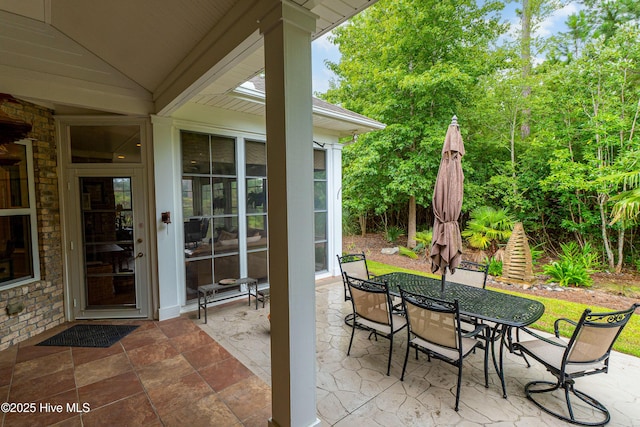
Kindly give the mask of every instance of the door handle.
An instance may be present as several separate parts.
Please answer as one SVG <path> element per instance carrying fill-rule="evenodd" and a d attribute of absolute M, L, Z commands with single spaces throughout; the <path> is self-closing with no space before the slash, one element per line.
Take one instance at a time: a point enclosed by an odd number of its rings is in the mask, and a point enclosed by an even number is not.
<path fill-rule="evenodd" d="M 143 253 L 141 252 L 139 252 L 134 259 L 135 259 L 143 257 Z"/>

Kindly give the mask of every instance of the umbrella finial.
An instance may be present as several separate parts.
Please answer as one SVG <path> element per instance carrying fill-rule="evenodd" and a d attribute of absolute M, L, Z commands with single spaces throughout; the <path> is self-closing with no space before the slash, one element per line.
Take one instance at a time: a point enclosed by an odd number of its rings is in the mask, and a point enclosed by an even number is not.
<path fill-rule="evenodd" d="M 457 121 L 457 117 L 455 114 L 452 118 L 451 126 L 452 125 L 456 125 L 456 126 L 458 125 Z"/>

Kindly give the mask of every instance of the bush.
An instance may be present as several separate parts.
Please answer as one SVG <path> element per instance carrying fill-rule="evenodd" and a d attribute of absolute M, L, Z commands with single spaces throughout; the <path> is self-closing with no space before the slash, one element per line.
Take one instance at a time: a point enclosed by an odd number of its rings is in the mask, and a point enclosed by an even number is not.
<path fill-rule="evenodd" d="M 594 251 L 588 242 L 581 248 L 576 242 L 570 242 L 565 244 L 561 244 L 562 253 L 559 258 L 559 261 L 544 266 L 544 272 L 551 277 L 549 281 L 557 282 L 561 286 L 567 286 L 572 285 L 586 287 L 590 287 L 593 282 L 590 274 L 598 270 L 600 263 L 599 255 Z"/>
<path fill-rule="evenodd" d="M 593 249 L 589 242 L 586 242 L 582 249 L 576 242 L 569 242 L 565 244 L 561 244 L 562 254 L 559 260 L 567 260 L 584 266 L 588 273 L 593 273 L 599 271 L 601 266 L 600 255 L 595 251 Z"/>
<path fill-rule="evenodd" d="M 385 238 L 387 242 L 392 243 L 396 242 L 398 238 L 404 234 L 404 230 L 401 228 L 397 226 L 390 226 L 392 227 L 388 227 L 385 233 Z"/>
<path fill-rule="evenodd" d="M 416 232 L 416 243 L 421 244 L 426 248 L 430 247 L 432 241 L 433 233 L 433 232 L 430 228 L 429 230 L 418 232 Z"/>
<path fill-rule="evenodd" d="M 416 232 L 416 246 L 413 251 L 418 254 L 425 252 L 426 256 L 431 246 L 432 236 L 432 230 L 428 230 L 426 231 Z"/>
<path fill-rule="evenodd" d="M 470 219 L 467 223 L 467 228 L 460 233 L 467 241 L 471 247 L 483 250 L 488 249 L 491 255 L 495 254 L 498 248 L 498 244 L 507 241 L 511 235 L 514 224 L 514 220 L 506 209 L 497 209 L 487 206 L 482 206 L 474 209 L 470 214 Z"/>
<path fill-rule="evenodd" d="M 552 278 L 547 282 L 556 282 L 561 286 L 568 286 L 572 285 L 576 286 L 589 287 L 592 285 L 592 280 L 585 266 L 565 259 L 560 261 L 549 264 L 544 267 L 544 272 Z"/>
<path fill-rule="evenodd" d="M 538 244 L 530 248 L 532 259 L 532 266 L 536 266 L 538 262 L 543 255 L 544 255 L 544 251 L 542 248 L 542 244 Z"/>
<path fill-rule="evenodd" d="M 485 260 L 485 262 L 489 264 L 488 269 L 488 275 L 495 276 L 493 277 L 501 276 L 502 274 L 503 266 L 503 262 L 492 258 L 489 260 Z"/>

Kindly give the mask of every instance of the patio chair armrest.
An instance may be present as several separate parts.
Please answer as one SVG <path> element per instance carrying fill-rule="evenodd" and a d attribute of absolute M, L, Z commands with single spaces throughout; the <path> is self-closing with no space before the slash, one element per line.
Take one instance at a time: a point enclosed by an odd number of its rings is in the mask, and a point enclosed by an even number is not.
<path fill-rule="evenodd" d="M 465 338 L 472 338 L 482 334 L 487 328 L 489 330 L 488 325 L 482 324 L 476 324 L 474 330 L 472 331 L 467 332 L 463 333 L 462 334 L 461 336 Z M 489 335 L 484 335 L 487 336 Z"/>
<path fill-rule="evenodd" d="M 559 323 L 562 321 L 564 321 L 574 326 L 574 327 L 577 326 L 577 322 L 567 318 L 559 318 L 555 320 L 554 325 L 554 332 L 555 336 L 559 338 Z"/>
<path fill-rule="evenodd" d="M 552 345 L 565 348 L 567 347 L 567 345 L 563 343 L 557 341 L 551 340 L 536 333 L 525 327 L 521 327 L 520 330 L 522 330 L 535 338 L 545 342 Z M 516 342 L 515 345 L 519 344 L 519 342 Z"/>

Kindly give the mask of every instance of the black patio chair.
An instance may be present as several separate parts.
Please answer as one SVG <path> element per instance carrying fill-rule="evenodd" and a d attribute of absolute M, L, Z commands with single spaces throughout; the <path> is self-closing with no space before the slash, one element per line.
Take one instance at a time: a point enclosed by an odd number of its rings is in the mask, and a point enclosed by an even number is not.
<path fill-rule="evenodd" d="M 345 273 L 351 277 L 368 280 L 371 278 L 368 269 L 364 252 L 359 253 L 354 253 L 342 255 L 343 256 L 337 255 L 337 257 L 343 279 L 345 302 L 351 299 L 347 283 L 345 277 Z"/>
<path fill-rule="evenodd" d="M 350 353 L 356 328 L 369 331 L 369 338 L 381 336 L 390 340 L 387 375 L 389 375 L 392 355 L 394 335 L 407 326 L 406 318 L 394 313 L 387 283 L 379 283 L 349 276 L 345 273 L 343 277 L 347 283 L 351 297 L 353 312 L 352 332 L 347 355 Z"/>
<path fill-rule="evenodd" d="M 488 272 L 488 264 L 481 264 L 469 261 L 462 261 L 452 274 L 448 269 L 444 279 L 449 282 L 462 284 L 485 289 Z"/>
<path fill-rule="evenodd" d="M 514 342 L 514 347 L 529 355 L 544 365 L 547 370 L 556 377 L 556 383 L 542 380 L 529 382 L 525 386 L 526 396 L 537 406 L 544 411 L 562 420 L 575 424 L 586 426 L 600 426 L 610 422 L 610 415 L 605 406 L 593 397 L 574 388 L 576 378 L 608 372 L 611 349 L 616 340 L 640 303 L 636 303 L 626 310 L 603 313 L 592 313 L 590 309 L 585 310 L 578 322 L 565 318 L 559 318 L 554 323 L 555 337 L 545 338 L 525 328 L 522 329 L 536 339 L 534 340 Z M 566 411 L 553 410 L 549 406 L 554 404 L 552 392 L 563 388 Z M 572 394 L 593 409 L 586 414 L 582 411 L 578 417 L 570 399 Z M 566 322 L 576 327 L 568 341 L 560 338 L 559 331 L 559 322 Z M 548 393 L 546 402 L 537 397 Z M 594 419 L 599 413 L 603 419 Z"/>
<path fill-rule="evenodd" d="M 455 410 L 459 411 L 459 401 L 461 385 L 463 360 L 477 348 L 484 349 L 484 365 L 485 387 L 488 387 L 488 334 L 484 332 L 488 326 L 479 324 L 473 332 L 462 333 L 458 301 L 447 301 L 409 292 L 400 289 L 402 300 L 408 321 L 408 342 L 401 380 L 404 379 L 410 348 L 416 349 L 416 360 L 419 351 L 425 353 L 429 358 L 434 357 L 459 368 L 458 372 Z"/>

